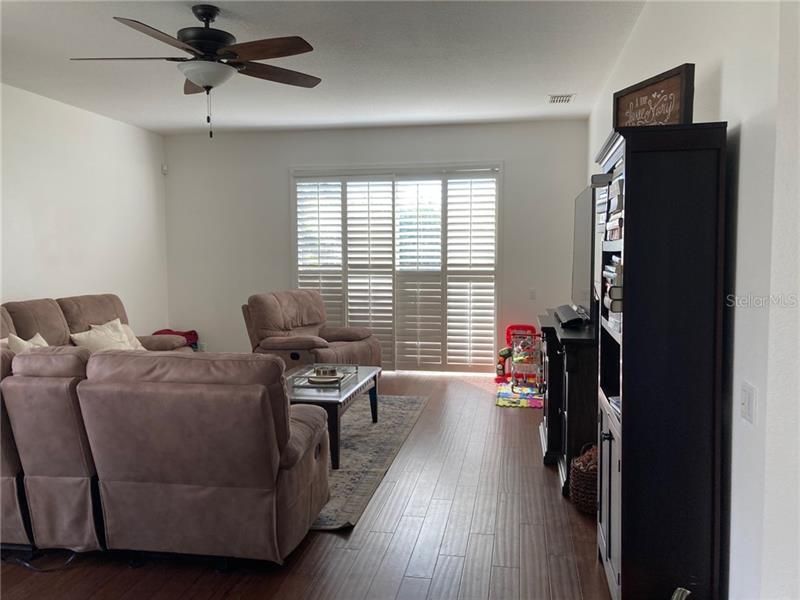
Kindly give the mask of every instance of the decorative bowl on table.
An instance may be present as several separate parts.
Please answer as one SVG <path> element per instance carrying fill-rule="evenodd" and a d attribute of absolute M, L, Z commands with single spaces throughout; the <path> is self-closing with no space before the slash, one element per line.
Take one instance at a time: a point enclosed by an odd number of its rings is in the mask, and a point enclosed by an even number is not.
<path fill-rule="evenodd" d="M 314 369 L 314 375 L 320 377 L 335 377 L 340 374 L 335 366 L 315 366 Z"/>
<path fill-rule="evenodd" d="M 353 365 L 317 364 L 298 368 L 298 369 L 289 375 L 289 381 L 291 386 L 295 388 L 326 389 L 341 389 L 344 384 L 357 375 L 358 367 Z"/>
<path fill-rule="evenodd" d="M 317 385 L 330 385 L 338 383 L 342 379 L 344 375 L 337 370 L 336 367 L 324 366 L 319 366 L 314 368 L 313 374 L 309 374 L 307 377 L 309 383 Z"/>

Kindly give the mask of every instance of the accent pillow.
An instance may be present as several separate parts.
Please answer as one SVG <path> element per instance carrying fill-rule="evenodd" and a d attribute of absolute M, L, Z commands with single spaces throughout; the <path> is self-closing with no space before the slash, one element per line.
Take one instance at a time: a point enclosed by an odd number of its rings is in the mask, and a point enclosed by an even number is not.
<path fill-rule="evenodd" d="M 121 326 L 133 348 L 137 350 L 147 350 L 135 334 L 130 326 L 126 324 L 121 324 Z"/>
<path fill-rule="evenodd" d="M 35 347 L 47 347 L 48 345 L 47 341 L 37 332 L 33 337 L 26 341 L 13 334 L 9 334 L 8 339 L 8 348 L 16 354 L 20 354 Z"/>
<path fill-rule="evenodd" d="M 138 350 L 145 350 L 145 348 L 138 339 L 129 325 L 121 323 L 120 319 L 118 318 L 101 325 L 89 325 L 92 330 L 100 330 L 107 332 L 113 336 L 119 336 L 119 332 L 122 332 L 130 345 L 129 349 Z"/>
<path fill-rule="evenodd" d="M 91 353 L 107 350 L 117 349 L 118 350 L 134 350 L 121 326 L 107 328 L 94 326 L 88 331 L 69 335 L 72 341 L 77 346 L 87 348 Z"/>

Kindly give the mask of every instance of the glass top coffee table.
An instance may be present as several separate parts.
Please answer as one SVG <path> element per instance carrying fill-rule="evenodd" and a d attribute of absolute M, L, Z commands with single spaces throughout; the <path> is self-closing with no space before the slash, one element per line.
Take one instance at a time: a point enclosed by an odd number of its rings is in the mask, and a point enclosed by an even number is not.
<path fill-rule="evenodd" d="M 286 373 L 287 386 L 290 404 L 309 404 L 322 407 L 327 413 L 332 469 L 339 469 L 339 446 L 341 417 L 355 398 L 366 392 L 369 393 L 372 420 L 375 424 L 378 419 L 377 388 L 378 378 L 381 371 L 381 367 L 348 365 L 304 365 L 291 370 Z M 346 375 L 340 382 L 324 385 L 315 385 L 307 380 L 307 375 L 313 375 L 314 366 L 339 367 Z"/>

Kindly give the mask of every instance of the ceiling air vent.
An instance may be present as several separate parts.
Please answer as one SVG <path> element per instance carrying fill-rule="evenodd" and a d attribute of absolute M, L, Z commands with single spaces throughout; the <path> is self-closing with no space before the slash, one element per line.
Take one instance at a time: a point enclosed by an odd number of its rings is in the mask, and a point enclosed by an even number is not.
<path fill-rule="evenodd" d="M 553 104 L 563 104 L 570 103 L 576 94 L 552 94 L 548 96 L 548 103 Z"/>

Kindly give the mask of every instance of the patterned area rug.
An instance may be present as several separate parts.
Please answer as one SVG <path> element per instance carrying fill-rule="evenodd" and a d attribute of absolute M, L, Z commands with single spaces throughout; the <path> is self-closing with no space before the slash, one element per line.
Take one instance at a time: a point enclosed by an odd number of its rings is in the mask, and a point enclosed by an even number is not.
<path fill-rule="evenodd" d="M 543 408 L 543 397 L 536 388 L 525 386 L 516 386 L 516 391 L 512 390 L 511 384 L 506 383 L 497 385 L 496 405 L 501 407 L 528 408 Z"/>
<path fill-rule="evenodd" d="M 340 445 L 340 469 L 330 471 L 329 480 L 331 498 L 311 528 L 315 530 L 333 530 L 354 526 L 357 522 L 401 447 L 416 423 L 427 402 L 427 397 L 380 395 L 378 403 L 378 423 L 372 424 L 368 395 L 356 399 L 342 417 Z"/>

